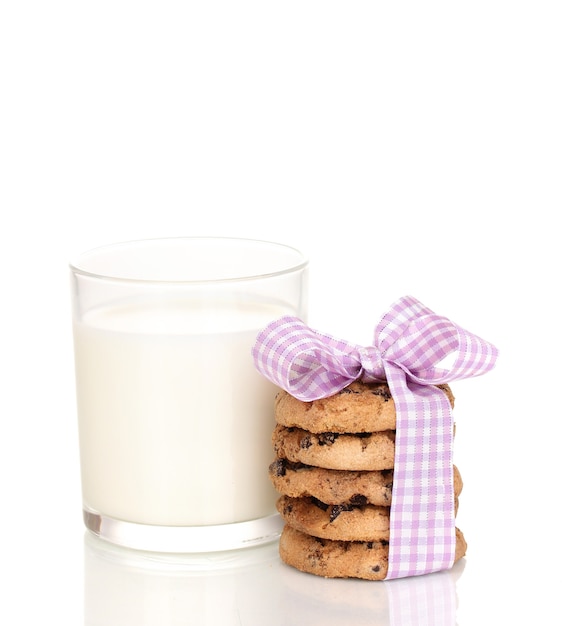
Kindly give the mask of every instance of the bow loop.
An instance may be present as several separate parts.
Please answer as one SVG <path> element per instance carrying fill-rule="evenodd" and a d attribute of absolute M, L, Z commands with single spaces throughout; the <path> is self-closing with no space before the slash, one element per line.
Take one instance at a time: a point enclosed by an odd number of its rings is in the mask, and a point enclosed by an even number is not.
<path fill-rule="evenodd" d="M 252 352 L 256 368 L 267 378 L 296 397 L 303 400 L 313 400 L 332 395 L 348 385 L 360 376 L 362 367 L 359 353 L 353 345 L 325 334 L 312 330 L 296 317 L 286 316 L 269 324 L 258 336 Z"/>
<path fill-rule="evenodd" d="M 399 366 L 416 382 L 425 382 L 429 384 L 448 376 L 448 370 L 438 366 L 447 358 L 459 349 L 458 328 L 446 318 L 433 314 L 424 314 L 424 315 L 404 324 L 403 332 L 387 350 L 385 354 L 385 359 Z"/>

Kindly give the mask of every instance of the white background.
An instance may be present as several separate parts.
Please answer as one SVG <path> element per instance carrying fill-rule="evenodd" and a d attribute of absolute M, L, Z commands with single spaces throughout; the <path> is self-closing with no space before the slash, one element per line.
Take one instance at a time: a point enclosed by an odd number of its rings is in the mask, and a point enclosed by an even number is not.
<path fill-rule="evenodd" d="M 311 260 L 310 323 L 318 329 L 367 344 L 377 319 L 397 296 L 408 294 L 500 347 L 498 367 L 486 376 L 452 385 L 457 397 L 456 462 L 466 483 L 457 519 L 470 545 L 464 569 L 456 581 L 458 626 L 510 623 L 554 623 L 559 617 L 557 591 L 561 561 L 558 510 L 560 465 L 558 360 L 560 355 L 560 229 L 562 145 L 562 20 L 558 2 L 378 2 L 346 1 L 222 2 L 6 0 L 0 6 L 0 319 L 0 459 L 2 568 L 1 623 L 26 624 L 52 617 L 60 624 L 128 624 L 134 603 L 136 624 L 207 624 L 209 615 L 160 610 L 157 620 L 128 597 L 97 621 L 88 606 L 97 601 L 84 566 L 67 265 L 76 252 L 114 241 L 163 236 L 222 235 L 278 240 L 301 248 Z M 299 624 L 293 605 L 275 606 L 256 617 L 256 623 Z M 224 614 L 222 624 L 254 623 Z M 330 624 L 321 603 L 315 609 L 316 618 Z M 383 605 L 377 623 L 391 623 Z"/>

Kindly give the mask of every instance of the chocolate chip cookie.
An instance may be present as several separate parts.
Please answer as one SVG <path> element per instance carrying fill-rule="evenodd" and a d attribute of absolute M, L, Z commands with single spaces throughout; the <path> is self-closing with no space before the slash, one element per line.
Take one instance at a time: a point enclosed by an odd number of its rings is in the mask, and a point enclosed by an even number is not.
<path fill-rule="evenodd" d="M 311 497 L 305 498 L 291 498 L 287 496 L 281 496 L 277 502 L 277 509 L 286 524 L 302 532 L 321 538 L 336 540 L 360 541 L 389 540 L 390 536 L 390 507 L 367 504 L 337 504 L 329 505 Z M 455 513 L 458 508 L 458 499 L 455 497 Z"/>
<path fill-rule="evenodd" d="M 272 438 L 273 447 L 278 458 L 285 458 L 293 462 L 299 462 L 328 469 L 336 469 L 357 471 L 366 470 L 381 470 L 392 469 L 394 465 L 394 453 L 395 431 L 388 430 L 379 432 L 351 433 L 342 434 L 335 432 L 314 433 L 298 428 L 277 425 L 274 430 Z"/>
<path fill-rule="evenodd" d="M 286 524 L 280 539 L 279 552 L 282 560 L 287 564 L 301 571 L 328 578 L 354 578 L 370 580 L 384 580 L 388 571 L 388 559 L 389 549 L 387 541 L 351 541 L 323 539 L 302 532 Z M 467 545 L 463 535 L 459 529 L 455 529 L 456 539 L 455 562 L 462 558 L 466 554 Z"/>
<path fill-rule="evenodd" d="M 356 471 L 327 469 L 290 461 L 284 458 L 278 458 L 269 466 L 269 476 L 272 483 L 279 493 L 294 498 L 312 497 L 326 504 L 341 504 L 390 506 L 392 498 L 393 470 L 371 471 Z M 454 491 L 456 498 L 460 495 L 463 485 L 460 473 L 456 466 L 453 466 Z"/>
<path fill-rule="evenodd" d="M 299 400 L 283 390 L 278 393 L 275 400 L 275 418 L 277 423 L 287 427 L 297 427 L 313 433 L 369 433 L 396 429 L 396 414 L 395 405 L 387 383 L 367 383 L 355 381 L 334 395 L 327 398 L 310 401 Z M 438 385 L 448 397 L 450 404 L 454 407 L 454 397 L 449 385 Z"/>

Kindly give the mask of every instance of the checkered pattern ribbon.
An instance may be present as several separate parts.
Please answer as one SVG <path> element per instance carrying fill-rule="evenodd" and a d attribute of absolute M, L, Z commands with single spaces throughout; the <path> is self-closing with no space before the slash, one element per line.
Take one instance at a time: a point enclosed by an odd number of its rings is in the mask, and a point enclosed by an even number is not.
<path fill-rule="evenodd" d="M 436 385 L 484 374 L 494 366 L 498 353 L 494 346 L 435 313 L 410 295 L 395 302 L 375 328 L 373 346 L 361 347 L 313 330 L 296 317 L 283 317 L 269 324 L 258 336 L 252 352 L 256 368 L 272 382 L 304 402 L 331 396 L 358 379 L 368 382 L 387 381 L 396 406 L 397 417 L 393 489 L 390 517 L 390 535 L 388 579 L 417 575 L 449 569 L 454 562 L 455 548 L 454 494 L 452 473 L 453 419 L 451 408 L 446 396 Z M 442 365 L 444 359 L 451 356 L 455 359 L 451 366 Z"/>

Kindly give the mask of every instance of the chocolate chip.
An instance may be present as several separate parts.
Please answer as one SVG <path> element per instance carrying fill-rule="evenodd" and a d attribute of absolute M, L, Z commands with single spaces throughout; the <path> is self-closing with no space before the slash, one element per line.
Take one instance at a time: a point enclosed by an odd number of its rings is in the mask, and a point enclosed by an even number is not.
<path fill-rule="evenodd" d="M 343 504 L 341 505 L 333 505 L 330 514 L 330 524 L 343 512 L 350 511 L 355 507 L 349 504 Z"/>
<path fill-rule="evenodd" d="M 307 449 L 309 448 L 313 445 L 311 439 L 310 435 L 306 435 L 301 439 L 300 444 L 300 448 L 303 449 Z"/>
<path fill-rule="evenodd" d="M 366 505 L 368 501 L 366 497 L 364 495 L 360 494 L 354 494 L 350 499 L 350 504 L 354 506 L 364 506 Z"/>
<path fill-rule="evenodd" d="M 385 402 L 389 401 L 392 397 L 389 390 L 386 386 L 380 386 L 374 387 L 371 391 L 372 394 L 383 398 Z"/>
<path fill-rule="evenodd" d="M 270 472 L 276 476 L 281 477 L 286 475 L 287 465 L 287 460 L 280 458 L 278 458 L 269 466 Z"/>
<path fill-rule="evenodd" d="M 375 571 L 375 573 L 380 571 L 380 569 L 381 569 L 379 564 L 376 565 L 371 568 L 374 573 Z"/>
<path fill-rule="evenodd" d="M 327 511 L 329 507 L 330 506 L 326 504 L 316 498 L 312 497 L 310 498 L 312 504 L 313 504 L 324 511 Z"/>
<path fill-rule="evenodd" d="M 361 448 L 363 452 L 366 450 L 370 443 L 370 440 L 372 433 L 362 433 L 358 434 L 358 437 L 361 441 Z"/>
<path fill-rule="evenodd" d="M 339 435 L 336 433 L 330 432 L 326 432 L 318 435 L 318 443 L 322 446 L 327 445 L 329 446 L 333 444 L 338 437 Z"/>

